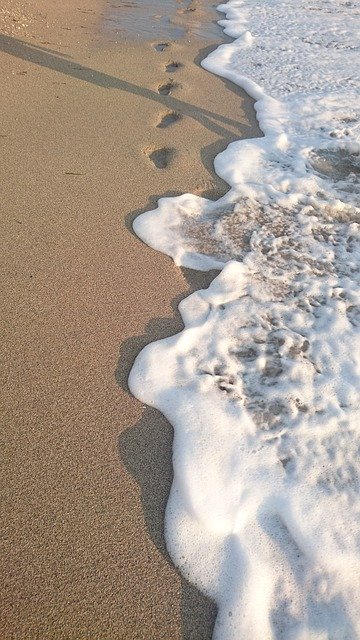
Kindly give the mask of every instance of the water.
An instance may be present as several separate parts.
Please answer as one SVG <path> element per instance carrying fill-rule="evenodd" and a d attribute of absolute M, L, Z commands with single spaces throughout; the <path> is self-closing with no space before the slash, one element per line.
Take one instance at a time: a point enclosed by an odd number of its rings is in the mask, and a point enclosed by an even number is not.
<path fill-rule="evenodd" d="M 217 25 L 209 21 L 202 21 L 203 14 L 197 0 L 111 0 L 106 3 L 106 8 L 103 17 L 103 28 L 107 34 L 121 38 L 125 37 L 134 40 L 174 40 L 182 38 L 187 33 L 202 38 L 214 38 L 218 40 L 221 33 Z M 191 15 L 191 22 L 183 19 Z"/>
<path fill-rule="evenodd" d="M 174 426 L 174 480 L 166 512 L 165 533 L 170 556 L 185 576 L 217 601 L 219 610 L 213 638 L 225 640 L 269 640 L 360 639 L 360 223 L 359 48 L 360 12 L 357 4 L 338 0 L 287 0 L 234 0 L 218 8 L 227 15 L 221 24 L 234 41 L 219 47 L 203 63 L 204 67 L 237 83 L 253 97 L 263 138 L 234 142 L 215 159 L 215 170 L 230 186 L 229 192 L 215 203 L 190 194 L 159 200 L 158 208 L 135 219 L 134 230 L 146 243 L 172 256 L 176 264 L 201 269 L 222 269 L 209 288 L 190 295 L 179 307 L 185 327 L 181 333 L 146 347 L 137 358 L 128 383 L 140 400 L 159 409 Z"/>

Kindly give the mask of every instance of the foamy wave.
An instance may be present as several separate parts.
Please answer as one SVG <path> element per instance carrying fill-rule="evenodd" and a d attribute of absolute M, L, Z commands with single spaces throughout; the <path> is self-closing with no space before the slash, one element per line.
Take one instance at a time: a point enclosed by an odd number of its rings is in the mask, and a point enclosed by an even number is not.
<path fill-rule="evenodd" d="M 137 358 L 128 383 L 139 399 L 160 409 L 174 426 L 174 480 L 166 515 L 166 541 L 173 560 L 186 576 L 214 598 L 220 608 L 213 637 L 226 640 L 308 639 L 360 639 L 360 256 L 359 161 L 358 44 L 359 10 L 350 2 L 242 2 L 235 0 L 219 8 L 227 14 L 222 26 L 236 41 L 220 47 L 203 62 L 205 67 L 236 82 L 253 96 L 264 138 L 235 142 L 216 158 L 215 171 L 231 185 L 229 193 L 216 203 L 190 195 L 160 200 L 158 209 L 137 218 L 134 231 L 150 245 L 171 255 L 178 264 L 201 269 L 223 268 L 208 290 L 195 293 L 179 305 L 186 329 L 178 335 L 148 346 Z"/>

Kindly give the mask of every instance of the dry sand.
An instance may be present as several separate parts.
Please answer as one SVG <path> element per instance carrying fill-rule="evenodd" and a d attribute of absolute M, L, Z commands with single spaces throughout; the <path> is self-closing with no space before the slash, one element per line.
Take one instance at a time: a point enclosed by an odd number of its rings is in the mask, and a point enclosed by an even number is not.
<path fill-rule="evenodd" d="M 138 212 L 154 204 L 159 195 L 189 191 L 216 197 L 227 189 L 212 172 L 212 157 L 235 138 L 257 132 L 250 101 L 198 67 L 199 50 L 214 43 L 190 36 L 173 43 L 163 52 L 157 52 L 151 42 L 113 41 L 100 30 L 103 7 L 96 0 L 40 0 L 26 2 L 3 0 L 0 15 L 1 119 L 0 124 L 2 253 L 1 286 L 4 303 L 1 316 L 3 341 L 1 454 L 2 555 L 0 640 L 191 639 L 211 638 L 215 607 L 178 575 L 166 554 L 163 538 L 163 515 L 171 480 L 171 428 L 156 411 L 143 408 L 127 391 L 126 380 L 134 358 L 144 344 L 181 329 L 175 303 L 197 284 L 194 274 L 177 269 L 169 259 L 144 246 L 131 232 L 131 221 Z M 164 67 L 170 60 L 183 63 L 171 76 L 178 85 L 168 97 L 158 94 L 158 86 L 170 78 Z M 165 147 L 173 149 L 168 168 L 156 169 L 146 153 Z M 162 116 L 173 109 L 183 117 L 168 128 L 155 128 Z M 193 10 L 183 20 L 195 20 Z"/>

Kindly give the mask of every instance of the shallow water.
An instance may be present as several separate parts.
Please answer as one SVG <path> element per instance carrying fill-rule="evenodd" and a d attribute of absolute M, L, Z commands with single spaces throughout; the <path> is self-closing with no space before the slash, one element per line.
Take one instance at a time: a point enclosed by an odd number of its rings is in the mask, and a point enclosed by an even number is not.
<path fill-rule="evenodd" d="M 201 38 L 217 38 L 221 37 L 222 32 L 216 23 L 202 20 L 199 13 L 199 20 L 195 19 L 199 12 L 199 8 L 195 1 L 189 0 L 112 0 L 106 3 L 106 7 L 103 17 L 103 29 L 109 35 L 136 40 L 174 40 L 184 37 L 186 32 Z M 186 14 L 191 14 L 192 18 L 191 22 L 183 20 Z"/>
<path fill-rule="evenodd" d="M 174 426 L 174 480 L 166 513 L 165 537 L 171 557 L 182 573 L 217 602 L 219 610 L 213 638 L 220 640 L 360 640 L 360 246 L 359 157 L 360 152 L 359 53 L 360 12 L 357 3 L 339 0 L 265 0 L 233 0 L 219 9 L 227 15 L 222 24 L 234 41 L 219 47 L 201 65 L 241 86 L 252 96 L 263 137 L 233 143 L 215 159 L 215 170 L 232 188 L 216 203 L 190 194 L 159 200 L 157 209 L 134 220 L 134 230 L 147 244 L 170 255 L 178 265 L 205 270 L 218 267 L 223 270 L 207 290 L 195 292 L 178 306 L 186 328 L 179 334 L 147 346 L 137 358 L 129 380 L 130 388 L 141 401 L 158 408 Z"/>

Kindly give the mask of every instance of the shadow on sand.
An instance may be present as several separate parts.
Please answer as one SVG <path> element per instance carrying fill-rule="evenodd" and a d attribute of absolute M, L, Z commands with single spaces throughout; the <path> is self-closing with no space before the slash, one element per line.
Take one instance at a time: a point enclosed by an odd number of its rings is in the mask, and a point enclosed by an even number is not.
<path fill-rule="evenodd" d="M 120 458 L 125 467 L 141 488 L 141 497 L 142 509 L 146 526 L 152 541 L 174 570 L 174 566 L 166 548 L 164 533 L 165 511 L 173 478 L 172 455 L 173 428 L 161 413 L 155 409 L 146 406 L 140 421 L 120 434 L 118 444 Z M 130 393 L 128 386 L 128 378 L 135 358 L 146 345 L 181 331 L 183 326 L 178 307 L 181 300 L 195 290 L 207 288 L 218 272 L 212 271 L 204 273 L 182 268 L 181 270 L 189 286 L 188 291 L 172 300 L 171 305 L 174 312 L 174 317 L 152 319 L 147 325 L 143 335 L 133 337 L 123 343 L 120 348 L 118 364 L 115 374 L 116 382 L 125 392 Z M 183 640 L 211 640 L 217 611 L 216 604 L 200 592 L 178 572 L 181 582 L 181 606 L 182 636 Z M 155 207 L 159 196 L 150 196 L 147 206 L 143 209 L 126 215 L 125 224 L 129 232 L 133 233 L 132 222 L 138 215 Z M 168 192 L 165 197 L 180 195 L 176 192 Z"/>
<path fill-rule="evenodd" d="M 0 34 L 0 50 L 12 56 L 79 80 L 86 83 L 90 83 L 105 89 L 113 89 L 134 94 L 141 98 L 157 102 L 172 110 L 194 119 L 228 143 L 237 136 L 251 135 L 251 126 L 245 122 L 226 117 L 218 113 L 190 104 L 171 95 L 161 95 L 157 91 L 143 87 L 78 63 L 68 55 L 2 34 Z M 247 106 L 248 100 L 244 102 L 244 108 L 250 110 L 246 115 L 250 117 L 252 105 Z M 238 88 L 237 93 L 246 96 L 242 90 Z M 204 55 L 212 49 L 203 49 Z M 224 80 L 224 84 L 232 84 Z"/>
<path fill-rule="evenodd" d="M 155 101 L 170 109 L 195 120 L 218 136 L 219 141 L 201 150 L 202 162 L 213 173 L 213 158 L 237 137 L 259 135 L 252 107 L 252 102 L 248 99 L 243 102 L 242 108 L 245 112 L 247 122 L 226 117 L 220 114 L 185 102 L 171 95 L 165 96 L 145 87 L 140 86 L 80 64 L 67 55 L 8 36 L 0 33 L 0 50 L 17 58 L 99 87 L 131 93 L 145 99 Z M 123 432 L 119 438 L 119 452 L 122 462 L 141 487 L 141 498 L 145 522 L 151 539 L 172 567 L 172 563 L 166 548 L 164 536 L 164 524 L 165 510 L 173 478 L 172 463 L 172 451 L 173 429 L 165 418 L 155 409 L 146 408 L 140 421 Z M 177 308 L 180 300 L 192 291 L 207 287 L 218 272 L 199 273 L 183 268 L 183 273 L 189 284 L 189 291 L 180 298 L 173 300 L 174 318 L 153 319 L 148 325 L 144 335 L 130 339 L 121 346 L 118 365 L 115 376 L 118 385 L 128 392 L 127 380 L 135 357 L 146 344 L 182 330 L 182 322 Z M 183 640 L 209 640 L 212 635 L 217 610 L 215 604 L 200 592 L 180 575 L 182 590 L 181 615 Z M 139 214 L 154 207 L 158 198 L 153 196 L 146 208 L 128 215 L 125 224 L 132 233 L 131 221 Z M 219 197 L 228 188 L 217 178 L 217 188 L 210 193 L 202 193 L 204 197 Z M 245 92 L 226 80 L 222 80 L 226 87 L 244 98 Z M 212 46 L 200 51 L 195 61 L 196 65 L 216 46 Z M 167 196 L 179 195 L 168 192 Z"/>
<path fill-rule="evenodd" d="M 146 527 L 153 542 L 173 569 L 175 569 L 166 548 L 164 534 L 165 511 L 173 478 L 172 453 L 173 429 L 163 415 L 155 409 L 147 407 L 138 423 L 122 432 L 119 438 L 119 453 L 123 464 L 140 486 L 142 507 Z M 181 606 L 182 636 L 183 640 L 211 640 L 217 611 L 216 605 L 179 574 L 181 582 Z M 178 332 L 183 328 L 182 322 L 177 308 L 181 299 L 189 295 L 190 291 L 172 301 L 175 314 L 174 318 L 159 318 L 151 320 L 148 324 L 144 335 L 131 338 L 122 344 L 115 377 L 118 385 L 124 390 L 129 392 L 127 380 L 135 357 L 146 344 Z M 185 269 L 181 269 L 190 285 L 191 290 L 207 287 L 217 272 L 200 273 Z"/>

